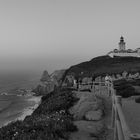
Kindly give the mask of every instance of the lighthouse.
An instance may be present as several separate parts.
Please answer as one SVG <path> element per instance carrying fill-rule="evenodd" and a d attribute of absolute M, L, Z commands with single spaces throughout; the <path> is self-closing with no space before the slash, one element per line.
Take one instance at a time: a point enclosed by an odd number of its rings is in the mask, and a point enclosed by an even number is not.
<path fill-rule="evenodd" d="M 123 52 L 124 50 L 125 52 L 125 45 L 124 38 L 121 36 L 119 44 L 119 51 Z"/>
<path fill-rule="evenodd" d="M 126 45 L 125 47 L 126 43 L 125 44 L 124 39 L 122 35 L 120 38 L 120 42 L 118 44 L 118 49 L 115 49 L 111 51 L 106 55 L 108 55 L 113 58 L 114 57 L 139 57 L 140 59 L 140 48 L 138 48 L 134 50 L 130 49 L 126 49 Z"/>

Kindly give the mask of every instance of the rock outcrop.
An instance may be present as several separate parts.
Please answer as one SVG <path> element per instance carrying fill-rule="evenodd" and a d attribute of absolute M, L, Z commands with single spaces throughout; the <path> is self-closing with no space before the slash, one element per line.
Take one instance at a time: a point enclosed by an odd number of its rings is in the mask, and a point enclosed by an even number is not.
<path fill-rule="evenodd" d="M 85 118 L 88 120 L 97 121 L 101 119 L 103 114 L 103 111 L 100 109 L 99 109 L 95 111 L 89 111 L 85 114 Z"/>
<path fill-rule="evenodd" d="M 44 83 L 46 82 L 50 82 L 51 80 L 51 79 L 49 75 L 47 70 L 45 70 L 42 75 L 40 81 Z"/>
<path fill-rule="evenodd" d="M 53 72 L 50 76 L 51 79 L 56 86 L 59 86 L 61 84 L 63 75 L 64 75 L 65 71 L 66 70 L 57 70 Z"/>
<path fill-rule="evenodd" d="M 49 74 L 46 70 L 45 70 L 42 75 L 40 80 L 40 84 L 39 82 L 38 86 L 32 91 L 36 93 L 36 95 L 44 95 L 48 93 L 49 93 L 55 89 L 55 87 L 59 86 L 59 85 L 61 81 L 61 79 L 65 71 L 66 70 L 58 70 L 54 72 L 50 75 Z"/>

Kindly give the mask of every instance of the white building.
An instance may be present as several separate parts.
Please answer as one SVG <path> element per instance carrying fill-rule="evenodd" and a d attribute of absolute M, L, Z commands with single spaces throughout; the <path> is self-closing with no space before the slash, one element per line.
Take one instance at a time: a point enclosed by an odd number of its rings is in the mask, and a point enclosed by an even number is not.
<path fill-rule="evenodd" d="M 140 57 L 140 48 L 134 49 L 136 50 L 128 49 L 126 51 L 125 41 L 124 43 L 124 38 L 121 36 L 119 44 L 119 49 L 115 49 L 107 54 L 108 55 L 111 57 L 119 56 L 120 57 L 129 57 L 127 56 L 134 57 Z"/>

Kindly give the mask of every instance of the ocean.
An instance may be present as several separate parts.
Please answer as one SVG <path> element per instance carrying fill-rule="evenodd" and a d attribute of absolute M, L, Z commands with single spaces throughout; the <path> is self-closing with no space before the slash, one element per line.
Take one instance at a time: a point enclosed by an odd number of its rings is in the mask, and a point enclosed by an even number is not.
<path fill-rule="evenodd" d="M 24 116 L 30 115 L 33 111 L 38 105 L 40 101 L 41 97 L 29 96 L 25 96 L 9 95 L 0 95 L 0 126 L 1 128 L 4 124 L 5 125 L 10 122 L 19 119 L 17 120 L 22 120 L 26 117 Z"/>
<path fill-rule="evenodd" d="M 19 96 L 23 94 L 18 90 L 23 89 L 32 91 L 38 84 L 40 78 L 39 74 L 35 74 L 21 73 L 16 72 L 14 73 L 10 72 L 8 73 L 0 73 L 0 127 L 1 127 L 12 121 L 19 119 L 20 120 L 22 120 L 26 117 L 24 116 L 30 115 L 33 111 L 38 105 L 40 101 L 41 97 L 36 97 L 31 95 L 29 96 L 28 92 L 27 94 L 23 96 Z M 3 95 L 6 93 L 8 95 Z"/>

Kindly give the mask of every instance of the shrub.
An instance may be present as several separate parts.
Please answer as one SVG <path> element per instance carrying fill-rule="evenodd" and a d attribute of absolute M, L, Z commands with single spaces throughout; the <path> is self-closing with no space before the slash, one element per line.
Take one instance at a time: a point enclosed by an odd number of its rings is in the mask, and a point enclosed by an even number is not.
<path fill-rule="evenodd" d="M 124 98 L 130 97 L 131 96 L 136 95 L 135 90 L 130 83 L 125 80 L 119 80 L 114 82 L 114 87 L 116 90 L 116 94 L 122 96 Z"/>
<path fill-rule="evenodd" d="M 124 98 L 126 98 L 134 95 L 135 91 L 133 87 L 131 86 L 129 87 L 128 87 L 122 90 L 117 90 L 117 95 L 119 95 L 123 97 Z"/>

